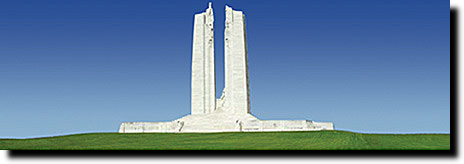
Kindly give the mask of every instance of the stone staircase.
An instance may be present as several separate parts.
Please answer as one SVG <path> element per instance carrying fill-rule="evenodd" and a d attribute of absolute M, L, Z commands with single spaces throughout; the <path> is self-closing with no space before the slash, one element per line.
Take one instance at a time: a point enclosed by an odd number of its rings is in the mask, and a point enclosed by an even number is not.
<path fill-rule="evenodd" d="M 258 120 L 258 119 L 250 114 L 239 114 L 224 112 L 217 112 L 215 113 L 205 114 L 189 115 L 175 120 L 176 123 L 178 121 L 183 122 L 183 126 L 180 132 L 202 132 L 209 131 L 207 132 L 228 131 L 239 131 L 240 129 L 237 120 L 241 121 Z"/>

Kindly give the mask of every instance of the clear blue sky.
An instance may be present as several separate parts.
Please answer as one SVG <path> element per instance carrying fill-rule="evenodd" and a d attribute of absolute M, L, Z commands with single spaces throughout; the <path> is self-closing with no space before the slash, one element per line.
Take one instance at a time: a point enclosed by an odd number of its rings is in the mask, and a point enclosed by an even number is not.
<path fill-rule="evenodd" d="M 449 5 L 447 1 L 414 0 L 360 1 L 333 0 L 329 1 L 254 1 L 214 1 L 217 97 L 224 87 L 223 51 L 224 5 L 228 4 L 235 9 L 243 10 L 246 16 L 251 93 L 252 113 L 261 119 L 305 119 L 334 122 L 337 129 L 353 130 L 358 132 L 395 133 L 450 132 L 450 38 Z M 0 5 L 0 137 L 29 137 L 88 132 L 116 132 L 122 121 L 169 121 L 190 113 L 190 75 L 193 21 L 194 14 L 206 10 L 208 1 L 168 1 L 136 0 L 132 1 L 106 0 L 97 1 L 85 0 L 76 1 L 48 0 L 1 0 Z"/>

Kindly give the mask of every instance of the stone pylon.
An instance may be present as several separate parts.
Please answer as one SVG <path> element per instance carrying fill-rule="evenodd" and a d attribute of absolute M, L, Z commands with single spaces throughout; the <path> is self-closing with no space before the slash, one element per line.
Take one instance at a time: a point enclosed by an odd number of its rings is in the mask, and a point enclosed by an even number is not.
<path fill-rule="evenodd" d="M 213 10 L 210 2 L 208 7 L 205 12 L 200 13 L 195 15 L 194 24 L 193 45 L 192 56 L 192 66 L 191 89 L 191 115 L 200 114 L 207 114 L 213 112 L 216 108 L 215 76 L 214 53 L 214 19 Z"/>
<path fill-rule="evenodd" d="M 246 34 L 245 17 L 242 11 L 236 11 L 226 5 L 225 10 L 226 19 L 225 24 L 224 38 L 225 72 L 225 87 L 221 99 L 218 100 L 218 110 L 223 110 L 227 112 L 245 114 L 250 113 L 250 103 L 248 66 Z"/>

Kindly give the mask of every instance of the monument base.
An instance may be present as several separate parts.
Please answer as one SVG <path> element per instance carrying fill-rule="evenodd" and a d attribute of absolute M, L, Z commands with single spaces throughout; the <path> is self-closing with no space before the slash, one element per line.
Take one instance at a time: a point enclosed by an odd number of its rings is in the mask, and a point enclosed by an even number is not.
<path fill-rule="evenodd" d="M 220 132 L 253 132 L 276 131 L 306 131 L 329 130 L 335 130 L 332 122 L 316 122 L 308 120 L 260 120 L 250 114 L 239 114 L 224 112 L 214 112 L 216 113 L 204 114 L 188 115 L 170 122 L 125 122 L 120 125 L 119 133 L 155 133 L 159 132 L 172 133 L 197 133 Z"/>

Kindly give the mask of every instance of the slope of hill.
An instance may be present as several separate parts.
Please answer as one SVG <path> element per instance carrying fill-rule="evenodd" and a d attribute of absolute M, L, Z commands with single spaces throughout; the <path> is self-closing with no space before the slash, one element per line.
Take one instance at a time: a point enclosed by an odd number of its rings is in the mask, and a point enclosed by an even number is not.
<path fill-rule="evenodd" d="M 382 150 L 450 150 L 450 134 L 372 134 L 356 133 L 344 131 L 313 131 L 311 132 L 257 132 L 235 133 L 145 133 L 139 134 L 101 133 L 91 133 L 41 138 L 25 139 L 0 139 L 0 149 L 7 150 L 112 150 L 375 150 L 373 149 Z"/>

